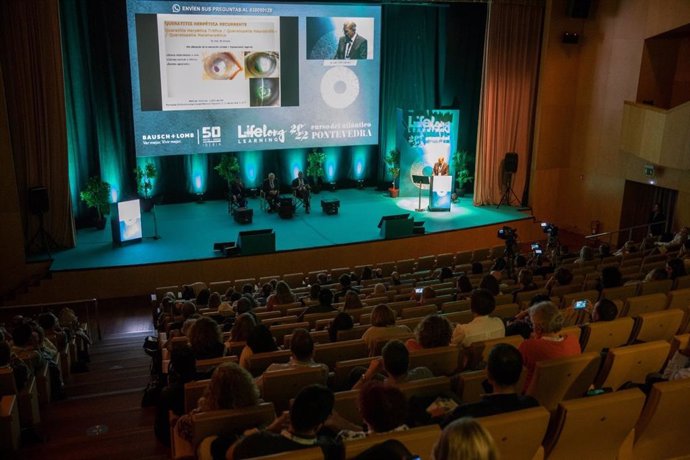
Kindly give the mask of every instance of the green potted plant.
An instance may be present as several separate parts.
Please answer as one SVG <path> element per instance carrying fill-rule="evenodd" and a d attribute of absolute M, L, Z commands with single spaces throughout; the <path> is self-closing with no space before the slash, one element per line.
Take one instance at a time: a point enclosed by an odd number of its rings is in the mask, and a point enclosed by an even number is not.
<path fill-rule="evenodd" d="M 109 204 L 111 187 L 109 183 L 102 181 L 100 177 L 96 176 L 93 176 L 88 179 L 86 186 L 80 192 L 80 198 L 90 207 L 96 208 L 97 214 L 96 228 L 100 229 L 105 228 L 105 220 L 104 215 L 109 214 Z"/>
<path fill-rule="evenodd" d="M 239 162 L 236 156 L 234 155 L 223 154 L 221 157 L 221 161 L 214 168 L 223 179 L 225 179 L 228 186 L 228 200 L 230 196 L 230 190 L 232 182 L 236 179 L 239 174 L 240 170 Z"/>
<path fill-rule="evenodd" d="M 323 183 L 324 171 L 324 165 L 326 157 L 325 153 L 319 149 L 314 148 L 307 156 L 307 163 L 306 176 L 312 179 L 311 189 L 313 193 L 319 193 Z"/>
<path fill-rule="evenodd" d="M 473 163 L 472 158 L 470 158 L 467 151 L 463 150 L 461 151 L 457 151 L 453 154 L 452 161 L 452 165 L 455 177 L 455 195 L 462 197 L 467 191 L 465 186 L 473 180 L 472 172 L 473 168 Z"/>
<path fill-rule="evenodd" d="M 134 171 L 138 194 L 142 199 L 142 208 L 145 212 L 149 212 L 153 206 L 153 200 L 151 194 L 153 187 L 153 181 L 158 177 L 158 171 L 154 163 L 148 161 L 143 168 L 141 166 L 137 166 Z"/>
<path fill-rule="evenodd" d="M 390 196 L 394 198 L 399 195 L 399 190 L 397 187 L 397 181 L 399 177 L 400 173 L 400 152 L 397 148 L 391 150 L 386 156 L 385 161 L 388 166 L 387 169 L 388 173 L 393 177 L 392 186 L 389 188 Z"/>

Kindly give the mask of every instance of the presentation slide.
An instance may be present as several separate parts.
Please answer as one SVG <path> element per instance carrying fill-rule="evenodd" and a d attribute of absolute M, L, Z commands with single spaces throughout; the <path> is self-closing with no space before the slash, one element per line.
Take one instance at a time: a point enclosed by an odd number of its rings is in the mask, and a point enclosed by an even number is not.
<path fill-rule="evenodd" d="M 379 125 L 379 51 L 381 16 L 380 6 L 363 5 L 255 3 L 185 2 L 128 0 L 127 8 L 130 43 L 133 113 L 137 156 L 147 156 L 377 144 Z"/>

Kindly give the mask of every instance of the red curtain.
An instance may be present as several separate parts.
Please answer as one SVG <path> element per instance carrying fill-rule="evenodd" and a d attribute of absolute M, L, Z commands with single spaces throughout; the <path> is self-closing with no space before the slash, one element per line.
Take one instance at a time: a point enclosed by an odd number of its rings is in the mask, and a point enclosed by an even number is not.
<path fill-rule="evenodd" d="M 485 62 L 478 134 L 474 203 L 478 205 L 498 204 L 505 189 L 505 177 L 503 173 L 503 161 L 507 152 L 518 153 L 518 172 L 512 176 L 512 189 L 522 202 L 530 159 L 541 38 L 544 12 L 543 0 L 495 1 L 490 4 L 485 55 Z M 518 204 L 514 198 L 510 204 Z"/>

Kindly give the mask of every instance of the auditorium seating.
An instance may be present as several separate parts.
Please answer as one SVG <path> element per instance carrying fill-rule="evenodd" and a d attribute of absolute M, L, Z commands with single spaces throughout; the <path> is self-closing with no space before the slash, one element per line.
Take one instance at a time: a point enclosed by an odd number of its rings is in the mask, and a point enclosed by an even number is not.
<path fill-rule="evenodd" d="M 627 382 L 638 383 L 644 383 L 645 379 L 648 374 L 660 371 L 668 356 L 670 348 L 670 343 L 662 341 L 657 341 L 615 348 L 609 350 L 601 370 L 594 383 L 596 388 L 611 388 L 615 391 Z"/>
<path fill-rule="evenodd" d="M 345 460 L 353 459 L 358 455 L 367 449 L 375 445 L 390 439 L 395 439 L 403 443 L 410 452 L 424 459 L 429 458 L 433 447 L 440 435 L 441 429 L 436 425 L 430 425 L 413 429 L 383 434 L 374 434 L 362 439 L 347 441 L 344 443 L 345 449 Z"/>
<path fill-rule="evenodd" d="M 503 460 L 532 460 L 544 458 L 544 449 L 542 444 L 549 422 L 550 413 L 541 406 L 494 416 L 478 418 L 479 423 L 490 433 Z"/>

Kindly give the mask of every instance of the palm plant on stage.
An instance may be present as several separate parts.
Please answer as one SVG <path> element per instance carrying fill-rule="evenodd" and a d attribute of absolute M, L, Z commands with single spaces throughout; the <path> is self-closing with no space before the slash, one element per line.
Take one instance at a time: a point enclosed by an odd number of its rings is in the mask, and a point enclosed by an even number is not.
<path fill-rule="evenodd" d="M 387 172 L 391 175 L 392 179 L 392 185 L 389 189 L 390 195 L 395 198 L 399 195 L 399 190 L 397 187 L 397 181 L 400 175 L 400 152 L 397 148 L 392 150 L 385 156 L 385 161 L 387 165 Z"/>
<path fill-rule="evenodd" d="M 472 172 L 474 168 L 473 159 L 465 149 L 461 151 L 456 151 L 452 157 L 452 166 L 455 176 L 455 188 L 454 199 L 462 196 L 466 193 L 466 184 L 470 183 L 473 179 Z"/>
<path fill-rule="evenodd" d="M 80 198 L 86 203 L 89 208 L 96 208 L 97 214 L 96 226 L 99 230 L 105 228 L 105 220 L 104 215 L 109 214 L 109 206 L 111 187 L 109 183 L 101 180 L 101 178 L 97 176 L 93 176 L 88 179 L 86 186 L 80 192 Z"/>
<path fill-rule="evenodd" d="M 214 167 L 214 168 L 222 178 L 226 180 L 228 188 L 228 199 L 230 199 L 230 191 L 232 182 L 238 177 L 240 171 L 240 167 L 239 162 L 235 155 L 222 154 L 219 164 Z"/>
<path fill-rule="evenodd" d="M 324 167 L 326 156 L 322 150 L 315 148 L 310 152 L 308 153 L 307 160 L 306 176 L 312 180 L 312 193 L 319 193 L 323 183 L 324 171 Z"/>
<path fill-rule="evenodd" d="M 151 211 L 153 203 L 152 197 L 153 183 L 158 175 L 158 171 L 154 163 L 150 162 L 147 162 L 144 167 L 138 166 L 134 169 L 135 179 L 137 187 L 137 192 L 142 199 L 142 209 L 146 212 Z"/>

